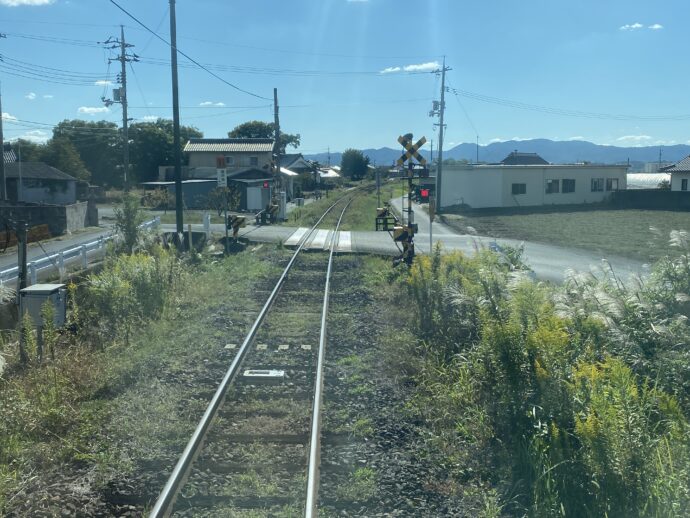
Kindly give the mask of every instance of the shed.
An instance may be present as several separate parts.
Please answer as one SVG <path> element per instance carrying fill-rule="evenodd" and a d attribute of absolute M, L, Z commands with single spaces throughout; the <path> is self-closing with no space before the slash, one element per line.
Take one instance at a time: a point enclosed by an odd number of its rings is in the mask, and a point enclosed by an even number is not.
<path fill-rule="evenodd" d="M 76 189 L 77 179 L 60 170 L 41 162 L 11 162 L 5 164 L 5 169 L 8 197 L 13 201 L 17 201 L 55 205 L 68 205 L 76 203 Z"/>

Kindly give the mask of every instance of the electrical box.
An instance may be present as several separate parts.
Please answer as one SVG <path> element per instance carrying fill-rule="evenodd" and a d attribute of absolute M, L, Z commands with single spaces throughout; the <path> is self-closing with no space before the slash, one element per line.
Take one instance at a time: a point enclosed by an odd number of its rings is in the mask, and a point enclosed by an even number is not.
<path fill-rule="evenodd" d="M 53 305 L 54 311 L 54 324 L 57 329 L 64 325 L 66 320 L 67 300 L 67 289 L 65 284 L 36 284 L 20 290 L 20 317 L 27 313 L 37 327 L 43 327 L 42 309 L 44 304 L 48 301 Z"/>

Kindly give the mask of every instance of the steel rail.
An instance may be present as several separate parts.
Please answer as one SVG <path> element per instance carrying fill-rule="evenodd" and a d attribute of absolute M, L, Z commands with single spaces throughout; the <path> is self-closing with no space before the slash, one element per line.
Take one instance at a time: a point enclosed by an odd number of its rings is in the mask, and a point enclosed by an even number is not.
<path fill-rule="evenodd" d="M 303 237 L 253 324 L 221 382 L 176 465 L 158 498 L 149 516 L 153 518 L 162 518 L 170 516 L 177 496 L 184 484 L 191 468 L 203 445 L 204 440 L 221 405 L 229 387 L 235 376 L 241 363 L 279 292 L 300 252 L 314 231 L 330 211 L 346 197 L 343 196 L 327 209 L 307 234 Z"/>
<path fill-rule="evenodd" d="M 321 410 L 323 395 L 325 351 L 327 338 L 327 319 L 330 291 L 330 280 L 334 255 L 338 239 L 338 231 L 343 217 L 353 198 L 350 199 L 341 212 L 336 226 L 331 244 L 324 291 L 324 298 L 321 319 L 321 323 L 314 397 L 312 415 L 309 456 L 308 461 L 307 496 L 305 508 L 305 518 L 312 518 L 318 515 L 318 494 L 320 471 L 321 427 Z"/>

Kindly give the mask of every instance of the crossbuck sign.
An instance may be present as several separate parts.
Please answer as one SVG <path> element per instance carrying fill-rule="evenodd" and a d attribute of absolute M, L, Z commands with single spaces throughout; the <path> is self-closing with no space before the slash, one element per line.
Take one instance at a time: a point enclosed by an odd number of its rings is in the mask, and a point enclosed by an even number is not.
<path fill-rule="evenodd" d="M 397 166 L 402 166 L 404 163 L 414 157 L 421 166 L 426 165 L 426 159 L 417 151 L 427 142 L 425 137 L 420 138 L 416 144 L 412 144 L 411 140 L 409 140 L 402 136 L 398 137 L 398 142 L 404 147 L 406 151 L 397 161 Z"/>

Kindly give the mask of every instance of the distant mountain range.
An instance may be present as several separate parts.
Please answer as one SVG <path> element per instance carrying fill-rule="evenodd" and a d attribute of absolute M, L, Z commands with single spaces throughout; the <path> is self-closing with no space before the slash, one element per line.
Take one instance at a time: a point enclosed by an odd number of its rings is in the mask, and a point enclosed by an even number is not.
<path fill-rule="evenodd" d="M 567 141 L 555 141 L 546 139 L 526 140 L 498 142 L 479 147 L 479 162 L 498 163 L 513 151 L 537 153 L 552 164 L 587 162 L 610 164 L 630 162 L 633 170 L 641 169 L 644 163 L 658 161 L 660 148 L 662 152 L 662 161 L 674 163 L 690 155 L 690 145 L 632 147 L 623 147 L 600 145 L 581 140 Z M 385 147 L 377 149 L 363 149 L 363 153 L 369 157 L 373 165 L 391 165 L 401 156 L 401 150 Z M 477 144 L 463 143 L 444 151 L 444 159 L 467 160 L 474 163 L 477 156 Z M 328 163 L 328 155 L 324 153 L 304 156 L 306 158 L 316 160 L 323 164 Z M 340 164 L 342 154 L 337 152 L 330 155 L 331 165 Z M 421 153 L 429 160 L 429 149 Z"/>

